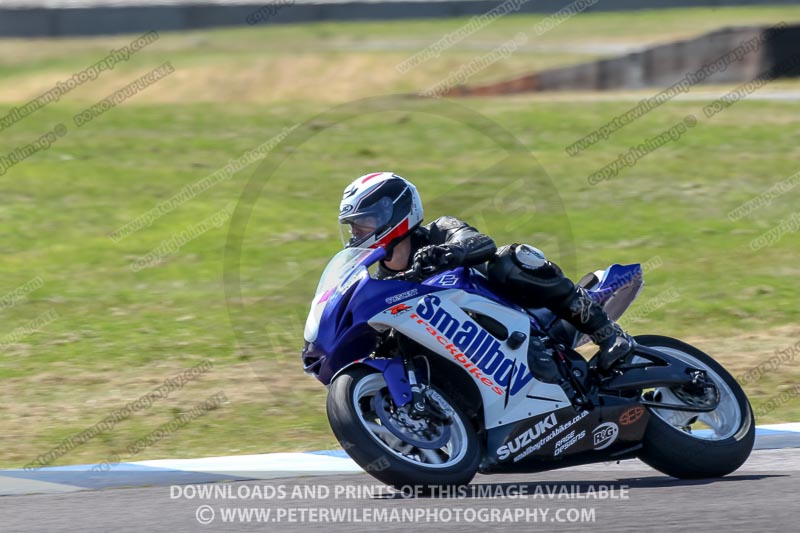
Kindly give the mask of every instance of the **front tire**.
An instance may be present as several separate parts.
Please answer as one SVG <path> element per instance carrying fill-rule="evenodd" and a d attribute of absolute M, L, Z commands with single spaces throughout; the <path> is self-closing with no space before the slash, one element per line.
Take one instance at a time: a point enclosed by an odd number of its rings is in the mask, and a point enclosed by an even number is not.
<path fill-rule="evenodd" d="M 722 477 L 736 470 L 746 461 L 753 447 L 755 436 L 755 421 L 750 404 L 742 388 L 728 372 L 711 357 L 695 347 L 676 339 L 653 335 L 635 336 L 637 343 L 663 352 L 704 371 L 718 390 L 720 403 L 714 411 L 703 413 L 668 410 L 649 407 L 650 416 L 639 458 L 652 467 L 675 478 L 688 479 Z M 656 401 L 667 403 L 684 403 L 693 400 L 678 390 L 662 387 L 651 392 Z M 700 430 L 691 426 L 703 425 Z"/>
<path fill-rule="evenodd" d="M 436 448 L 425 448 L 425 443 L 410 444 L 397 436 L 408 427 L 404 423 L 416 424 L 391 402 L 383 375 L 367 367 L 356 366 L 347 369 L 330 384 L 327 402 L 327 412 L 330 425 L 338 441 L 353 460 L 378 480 L 401 489 L 405 487 L 458 486 L 468 484 L 476 473 L 481 457 L 481 448 L 473 426 L 460 408 L 433 386 L 433 392 L 440 407 L 454 419 L 448 429 L 434 428 L 439 438 L 431 441 Z M 389 430 L 385 423 L 398 425 Z"/>

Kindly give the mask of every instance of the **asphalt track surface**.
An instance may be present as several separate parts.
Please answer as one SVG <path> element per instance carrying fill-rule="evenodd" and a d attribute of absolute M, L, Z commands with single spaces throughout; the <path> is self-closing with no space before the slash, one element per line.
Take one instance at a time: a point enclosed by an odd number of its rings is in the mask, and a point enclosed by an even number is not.
<path fill-rule="evenodd" d="M 0 532 L 87 532 L 302 531 L 406 531 L 432 527 L 442 531 L 509 531 L 513 530 L 568 531 L 797 531 L 800 514 L 797 491 L 800 486 L 800 448 L 755 450 L 746 464 L 726 478 L 684 481 L 662 475 L 637 460 L 591 465 L 528 475 L 477 476 L 465 494 L 415 495 L 412 486 L 399 493 L 364 474 L 334 475 L 174 487 L 166 486 L 0 497 Z M 264 509 L 261 518 L 232 515 L 223 519 L 224 509 L 248 509 Z M 219 497 L 203 498 L 195 494 L 202 486 L 224 491 Z M 197 513 L 203 521 L 213 517 L 210 524 L 200 524 Z"/>

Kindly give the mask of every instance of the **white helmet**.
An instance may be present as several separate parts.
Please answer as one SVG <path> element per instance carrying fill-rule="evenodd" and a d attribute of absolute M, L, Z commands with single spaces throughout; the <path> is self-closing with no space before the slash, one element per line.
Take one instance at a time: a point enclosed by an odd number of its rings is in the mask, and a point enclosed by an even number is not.
<path fill-rule="evenodd" d="M 345 247 L 357 247 L 370 248 L 385 247 L 390 254 L 394 246 L 420 225 L 423 219 L 423 212 L 421 199 L 414 185 L 401 177 L 389 172 L 378 172 L 361 176 L 350 184 L 344 191 L 338 218 L 342 229 L 342 239 Z M 345 224 L 349 231 L 345 232 Z"/>

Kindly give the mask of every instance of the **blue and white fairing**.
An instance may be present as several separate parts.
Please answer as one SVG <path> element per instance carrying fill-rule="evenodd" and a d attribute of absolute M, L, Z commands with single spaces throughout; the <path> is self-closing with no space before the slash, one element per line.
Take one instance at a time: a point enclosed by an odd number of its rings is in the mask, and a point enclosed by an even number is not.
<path fill-rule="evenodd" d="M 404 281 L 371 279 L 367 268 L 385 256 L 384 249 L 348 248 L 336 255 L 325 269 L 314 297 L 304 333 L 306 344 L 303 350 L 304 371 L 315 375 L 326 386 L 340 370 L 355 362 L 368 365 L 383 373 L 393 400 L 400 406 L 411 400 L 410 389 L 400 358 L 389 359 L 368 357 L 375 350 L 378 333 L 392 328 L 446 359 L 471 377 L 483 400 L 486 429 L 511 423 L 568 406 L 570 402 L 562 388 L 557 385 L 540 382 L 529 372 L 527 355 L 531 335 L 544 335 L 554 318 L 547 310 L 531 313 L 499 297 L 489 289 L 484 278 L 472 269 L 459 268 L 441 273 L 420 284 Z M 588 289 L 591 293 L 607 302 L 606 287 L 639 265 L 631 265 L 622 273 L 609 269 L 598 286 Z M 480 317 L 489 317 L 498 324 L 491 333 L 481 325 Z M 525 337 L 522 343 L 511 342 L 511 335 L 517 332 Z"/>
<path fill-rule="evenodd" d="M 485 428 L 489 429 L 568 406 L 570 402 L 563 389 L 558 385 L 540 382 L 529 372 L 527 355 L 533 319 L 521 309 L 509 307 L 482 295 L 453 288 L 408 300 L 398 312 L 384 312 L 370 320 L 372 327 L 391 327 L 453 363 L 472 378 L 482 398 Z M 480 316 L 490 317 L 503 327 L 495 327 L 494 335 L 478 323 Z M 444 274 L 467 280 L 474 275 L 467 269 L 461 269 Z M 516 332 L 523 334 L 525 339 L 520 345 L 511 341 L 511 335 Z M 497 329 L 504 332 L 497 336 Z"/>
<path fill-rule="evenodd" d="M 534 413 L 549 411 L 570 404 L 564 391 L 556 385 L 542 383 L 534 379 L 527 366 L 528 338 L 535 321 L 521 309 L 503 300 L 489 291 L 481 277 L 469 269 L 459 268 L 434 276 L 421 284 L 394 280 L 373 280 L 366 268 L 384 256 L 384 250 L 354 249 L 348 248 L 334 257 L 324 272 L 313 300 L 304 335 L 306 343 L 303 352 L 304 369 L 327 385 L 339 370 L 356 361 L 372 366 L 383 373 L 392 396 L 399 406 L 410 400 L 410 390 L 399 359 L 368 358 L 375 348 L 378 332 L 393 328 L 455 364 L 471 376 L 484 400 L 487 427 L 522 419 Z M 525 341 L 513 349 L 478 324 L 468 312 L 491 317 L 503 325 L 508 333 L 519 331 L 525 335 Z"/>

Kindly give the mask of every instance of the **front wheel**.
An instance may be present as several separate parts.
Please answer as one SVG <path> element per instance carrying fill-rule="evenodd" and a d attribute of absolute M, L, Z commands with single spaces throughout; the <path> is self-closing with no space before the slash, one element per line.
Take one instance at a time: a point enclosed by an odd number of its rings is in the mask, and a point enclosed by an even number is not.
<path fill-rule="evenodd" d="M 472 424 L 460 408 L 434 387 L 428 398 L 453 420 L 445 424 L 424 420 L 413 420 L 408 413 L 409 405 L 399 408 L 393 402 L 382 374 L 368 368 L 356 366 L 346 370 L 330 384 L 327 405 L 327 412 L 330 425 L 338 441 L 353 460 L 378 480 L 398 488 L 413 486 L 455 486 L 468 484 L 476 473 L 481 455 L 481 448 Z"/>
<path fill-rule="evenodd" d="M 735 471 L 746 461 L 753 447 L 755 436 L 755 422 L 750 404 L 742 388 L 728 372 L 712 358 L 697 348 L 676 339 L 653 335 L 635 336 L 636 343 L 657 350 L 703 371 L 717 389 L 719 403 L 713 411 L 707 412 L 678 411 L 648 407 L 651 413 L 640 455 L 642 461 L 665 474 L 682 479 L 720 477 Z M 704 399 L 694 397 L 679 387 L 660 387 L 645 393 L 647 399 L 668 404 L 696 405 Z M 641 358 L 634 356 L 632 363 L 643 362 Z"/>

